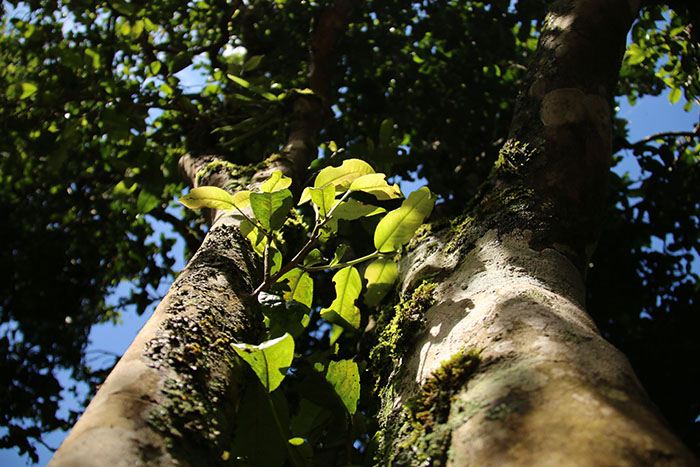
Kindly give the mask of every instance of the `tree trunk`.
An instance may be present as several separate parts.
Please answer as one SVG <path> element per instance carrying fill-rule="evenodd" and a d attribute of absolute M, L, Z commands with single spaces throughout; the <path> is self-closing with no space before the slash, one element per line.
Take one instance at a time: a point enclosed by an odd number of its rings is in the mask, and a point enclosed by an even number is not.
<path fill-rule="evenodd" d="M 231 345 L 238 342 L 258 343 L 262 335 L 262 315 L 250 294 L 262 280 L 260 260 L 252 252 L 249 242 L 240 235 L 237 220 L 221 211 L 206 212 L 211 227 L 202 244 L 111 373 L 51 460 L 51 466 L 221 465 L 234 461 L 229 456 L 236 426 L 237 405 L 243 389 L 242 367 Z M 342 34 L 358 0 L 338 0 L 323 12 L 310 39 L 311 65 L 309 80 L 313 95 L 300 94 L 294 99 L 289 138 L 281 154 L 270 157 L 259 171 L 231 163 L 217 156 L 184 156 L 180 162 L 181 173 L 192 186 L 219 186 L 233 192 L 244 188 L 253 190 L 277 169 L 297 183 L 303 182 L 308 165 L 317 155 L 317 137 L 326 118 L 333 47 Z"/>
<path fill-rule="evenodd" d="M 584 275 L 598 235 L 611 154 L 611 105 L 627 32 L 640 3 L 626 0 L 564 0 L 553 3 L 540 38 L 538 49 L 519 101 L 509 137 L 494 170 L 463 217 L 446 229 L 425 229 L 417 247 L 401 261 L 403 301 L 381 334 L 371 364 L 380 379 L 380 424 L 382 428 L 377 458 L 380 465 L 537 466 L 579 465 L 583 466 L 700 465 L 686 447 L 672 434 L 638 382 L 625 356 L 604 340 L 584 308 Z M 409 324 L 423 321 L 424 331 L 411 337 Z"/>

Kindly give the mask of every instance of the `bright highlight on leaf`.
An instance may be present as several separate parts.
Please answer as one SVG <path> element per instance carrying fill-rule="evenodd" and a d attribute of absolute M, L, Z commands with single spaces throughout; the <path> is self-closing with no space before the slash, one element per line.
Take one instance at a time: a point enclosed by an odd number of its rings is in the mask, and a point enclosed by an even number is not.
<path fill-rule="evenodd" d="M 330 383 L 348 411 L 352 415 L 357 411 L 357 403 L 360 397 L 360 378 L 357 363 L 351 360 L 342 360 L 340 361 L 333 361 L 329 362 L 328 369 L 326 373 L 326 380 Z"/>
<path fill-rule="evenodd" d="M 320 171 L 315 180 L 314 187 L 322 187 L 328 184 L 333 184 L 336 188 L 337 193 L 346 191 L 352 182 L 363 175 L 374 173 L 374 169 L 367 163 L 359 159 L 346 159 L 340 167 L 328 167 Z"/>
<path fill-rule="evenodd" d="M 292 183 L 292 179 L 283 175 L 281 171 L 278 170 L 273 172 L 269 178 L 260 186 L 260 191 L 265 192 L 273 192 L 277 191 L 282 190 L 289 187 Z"/>
<path fill-rule="evenodd" d="M 349 266 L 338 271 L 332 279 L 335 285 L 336 297 L 329 307 L 321 310 L 321 317 L 335 324 L 356 329 L 360 326 L 360 313 L 359 309 L 355 304 L 355 300 L 359 297 L 362 287 L 362 283 L 359 273 L 356 268 Z"/>
<path fill-rule="evenodd" d="M 262 343 L 258 345 L 246 344 L 231 344 L 234 350 L 252 369 L 268 393 L 274 391 L 281 383 L 285 377 L 286 373 L 292 362 L 294 354 L 294 340 L 290 334 L 286 333 L 282 336 Z"/>
<path fill-rule="evenodd" d="M 231 195 L 221 188 L 210 186 L 193 188 L 189 193 L 177 201 L 191 209 L 209 208 L 216 209 L 230 209 L 234 206 L 234 201 Z"/>
<path fill-rule="evenodd" d="M 316 207 L 321 218 L 325 218 L 327 214 L 331 209 L 335 202 L 335 188 L 331 183 L 321 188 L 309 187 L 309 194 L 313 203 Z"/>
<path fill-rule="evenodd" d="M 374 239 L 375 248 L 380 252 L 391 252 L 396 250 L 408 242 L 412 237 L 417 229 L 430 214 L 436 200 L 435 195 L 426 187 L 424 187 L 410 194 L 409 198 L 404 201 L 400 208 L 390 212 L 380 221 L 375 230 Z"/>
<path fill-rule="evenodd" d="M 385 174 L 379 173 L 374 173 L 361 176 L 353 181 L 349 188 L 352 191 L 361 191 L 373 195 L 379 200 L 384 200 L 400 198 L 403 196 L 397 184 L 390 186 L 385 179 L 386 178 Z"/>

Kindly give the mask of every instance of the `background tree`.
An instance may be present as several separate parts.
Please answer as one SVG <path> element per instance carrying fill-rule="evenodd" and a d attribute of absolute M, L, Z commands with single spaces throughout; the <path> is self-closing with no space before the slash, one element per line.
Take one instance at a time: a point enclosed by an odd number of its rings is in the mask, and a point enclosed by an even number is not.
<path fill-rule="evenodd" d="M 3 400 L 4 445 L 28 450 L 41 433 L 71 422 L 55 417 L 60 388 L 54 373 L 57 368 L 73 368 L 75 377 L 95 382 L 83 354 L 90 325 L 117 316 L 104 305 L 104 295 L 122 279 L 138 279 L 135 293 L 121 304 L 136 303 L 142 312 L 152 299 L 149 294 L 170 271 L 169 242 L 146 243 L 151 230 L 146 215 L 172 222 L 194 252 L 204 234 L 192 215 L 180 221 L 164 208 L 183 188 L 176 171 L 181 155 L 191 184 L 249 185 L 279 167 L 300 182 L 318 139 L 345 146 L 345 154 L 366 159 L 378 169 L 410 178 L 417 172 L 443 200 L 433 216 L 436 223 L 454 218 L 480 190 L 508 137 L 517 93 L 523 86 L 545 12 L 544 2 L 367 2 L 351 17 L 344 2 L 210 2 L 139 5 L 120 1 L 107 3 L 63 2 L 4 3 L 2 90 L 2 195 L 7 264 L 2 306 L 4 372 L 15 375 Z M 698 352 L 692 334 L 698 319 L 694 309 L 697 276 L 690 267 L 697 249 L 697 140 L 692 133 L 664 135 L 637 143 L 627 141 L 624 122 L 615 121 L 615 149 L 632 148 L 644 172 L 640 183 L 612 175 L 604 232 L 587 277 L 587 306 L 605 336 L 625 351 L 652 397 L 687 444 L 697 449 L 697 376 L 677 356 Z M 672 101 L 684 94 L 690 102 L 699 94 L 693 5 L 678 2 L 671 13 L 662 5 L 648 5 L 632 28 L 633 44 L 625 57 L 618 92 L 633 99 L 671 87 Z M 182 69 L 196 68 L 207 85 L 200 90 L 181 86 Z M 183 335 L 169 346 L 167 354 L 183 355 L 191 344 L 181 324 L 169 332 Z M 344 157 L 326 143 L 321 161 L 311 164 L 312 171 Z M 201 298 L 209 307 L 223 299 L 222 310 L 241 309 L 235 297 Z M 220 316 L 233 341 L 242 338 L 228 311 Z M 321 333 L 304 344 L 310 348 L 327 348 L 327 335 Z M 355 232 L 351 250 L 361 256 L 368 242 Z M 508 159 L 506 150 L 498 165 L 502 172 L 520 161 Z M 321 307 L 330 302 L 329 295 L 318 289 L 315 298 Z M 220 404 L 223 423 L 230 423 L 226 404 Z M 587 263 L 580 257 L 576 264 L 582 271 Z M 204 263 L 219 269 L 210 256 Z M 217 371 L 232 371 L 220 362 Z M 227 79 L 227 72 L 246 81 Z M 372 337 L 361 339 L 363 349 Z M 312 88 L 314 96 L 299 91 Z"/>

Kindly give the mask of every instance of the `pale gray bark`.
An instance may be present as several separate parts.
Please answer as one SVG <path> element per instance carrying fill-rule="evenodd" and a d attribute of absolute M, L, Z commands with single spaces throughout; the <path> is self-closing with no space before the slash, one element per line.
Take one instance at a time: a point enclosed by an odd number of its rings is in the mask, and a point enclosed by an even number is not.
<path fill-rule="evenodd" d="M 403 291 L 410 292 L 426 277 L 438 283 L 433 293 L 434 303 L 425 313 L 425 332 L 417 336 L 396 366 L 389 383 L 382 391 L 380 464 L 401 465 L 512 466 L 583 466 L 700 465 L 687 448 L 672 434 L 636 379 L 625 356 L 603 339 L 584 308 L 584 275 L 598 236 L 611 156 L 611 105 L 628 29 L 640 6 L 637 0 L 562 0 L 553 2 L 519 101 L 509 137 L 497 165 L 460 225 L 429 237 L 402 261 Z M 449 358 L 471 350 L 481 351 L 481 361 L 475 373 L 455 391 L 451 387 Z M 435 392 L 448 391 L 445 420 L 412 410 L 411 397 L 424 397 L 428 390 L 436 401 Z"/>

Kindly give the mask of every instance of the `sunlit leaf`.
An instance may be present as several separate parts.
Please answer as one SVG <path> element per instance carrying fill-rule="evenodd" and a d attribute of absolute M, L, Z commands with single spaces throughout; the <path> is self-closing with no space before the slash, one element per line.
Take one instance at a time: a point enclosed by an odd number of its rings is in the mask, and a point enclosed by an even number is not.
<path fill-rule="evenodd" d="M 374 195 L 379 200 L 383 200 L 400 198 L 403 196 L 398 186 L 398 185 L 389 186 L 385 179 L 385 174 L 379 173 L 364 175 L 354 180 L 350 186 L 350 191 L 360 191 Z"/>
<path fill-rule="evenodd" d="M 177 200 L 182 204 L 191 209 L 209 208 L 216 209 L 229 209 L 233 207 L 234 201 L 232 196 L 227 192 L 221 188 L 210 186 L 193 188 L 189 193 Z"/>
<path fill-rule="evenodd" d="M 357 409 L 357 405 L 360 395 L 360 378 L 357 363 L 351 360 L 343 360 L 339 361 L 333 361 L 329 362 L 328 369 L 326 373 L 326 380 L 330 383 L 348 411 L 351 415 L 355 413 Z"/>
<path fill-rule="evenodd" d="M 265 192 L 273 192 L 277 191 L 282 190 L 289 187 L 292 183 L 292 179 L 283 175 L 281 171 L 278 170 L 273 172 L 270 176 L 260 187 L 260 191 Z"/>
<path fill-rule="evenodd" d="M 364 296 L 364 301 L 367 306 L 373 307 L 377 305 L 391 289 L 398 276 L 397 265 L 393 258 L 382 257 L 375 260 L 368 265 L 364 273 L 364 277 L 367 281 L 367 289 Z"/>
<path fill-rule="evenodd" d="M 38 88 L 36 84 L 28 82 L 23 82 L 21 83 L 21 87 L 22 93 L 21 91 L 20 99 L 25 99 L 31 96 L 37 92 Z"/>
<path fill-rule="evenodd" d="M 252 84 L 248 81 L 238 76 L 231 74 L 227 74 L 228 78 L 233 81 L 240 86 L 253 92 L 270 101 L 276 101 L 279 99 L 275 95 L 256 86 Z"/>
<path fill-rule="evenodd" d="M 293 204 L 292 195 L 288 189 L 284 189 L 276 192 L 258 193 L 250 193 L 250 202 L 255 216 L 265 230 L 277 230 L 282 226 Z"/>
<path fill-rule="evenodd" d="M 287 280 L 290 290 L 283 293 L 284 300 L 289 301 L 296 301 L 310 308 L 311 308 L 313 297 L 313 279 L 305 272 L 298 268 L 294 268 L 289 271 L 278 280 L 281 282 Z"/>
<path fill-rule="evenodd" d="M 250 241 L 253 248 L 256 253 L 261 256 L 263 255 L 265 246 L 267 242 L 267 237 L 253 224 L 247 220 L 242 220 L 239 227 L 242 235 Z"/>
<path fill-rule="evenodd" d="M 355 304 L 356 299 L 358 298 L 362 288 L 362 282 L 358 271 L 354 267 L 350 266 L 339 270 L 333 277 L 333 281 L 335 286 L 336 297 L 329 307 L 321 310 L 321 316 L 332 323 L 356 329 L 360 326 L 360 313 L 359 309 Z"/>
<path fill-rule="evenodd" d="M 290 334 L 286 333 L 281 337 L 264 342 L 258 345 L 246 344 L 231 344 L 234 350 L 252 369 L 268 393 L 274 391 L 281 383 L 285 377 L 287 370 L 292 362 L 294 354 L 294 340 Z"/>
<path fill-rule="evenodd" d="M 359 159 L 348 159 L 342 162 L 341 167 L 327 167 L 320 171 L 314 182 L 314 187 L 322 187 L 329 184 L 333 184 L 336 188 L 336 191 L 345 192 L 353 181 L 363 175 L 374 173 L 374 169 L 367 163 Z"/>
<path fill-rule="evenodd" d="M 404 200 L 400 208 L 390 212 L 380 221 L 375 230 L 374 239 L 374 244 L 378 251 L 383 252 L 389 252 L 394 251 L 409 241 L 417 229 L 430 214 L 436 200 L 435 196 L 426 186 L 410 194 L 408 199 Z"/>
<path fill-rule="evenodd" d="M 387 211 L 384 208 L 367 204 L 365 204 L 353 199 L 349 199 L 341 204 L 335 209 L 333 216 L 338 219 L 349 220 L 355 220 L 363 217 L 367 217 L 379 214 Z"/>
<path fill-rule="evenodd" d="M 310 187 L 309 191 L 312 201 L 317 208 L 320 216 L 324 219 L 327 214 L 335 203 L 335 188 L 331 183 L 321 188 Z"/>
<path fill-rule="evenodd" d="M 677 103 L 680 100 L 681 96 L 681 89 L 677 87 L 674 87 L 670 92 L 668 96 L 669 101 L 673 104 Z"/>

